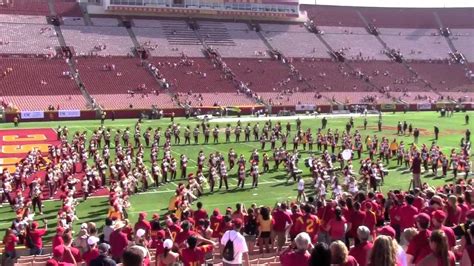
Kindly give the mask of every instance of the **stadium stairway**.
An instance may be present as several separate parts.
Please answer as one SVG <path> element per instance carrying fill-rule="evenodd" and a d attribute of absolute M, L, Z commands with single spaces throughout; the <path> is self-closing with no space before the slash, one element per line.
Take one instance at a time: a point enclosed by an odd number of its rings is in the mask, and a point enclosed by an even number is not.
<path fill-rule="evenodd" d="M 88 92 L 80 78 L 80 76 L 76 71 L 77 68 L 73 59 L 73 57 L 71 57 L 67 62 L 75 82 L 80 89 L 83 96 L 86 100 L 89 107 L 95 108 L 93 102 L 93 100 L 91 96 Z M 54 26 L 59 43 L 62 49 L 66 49 L 67 47 L 64 37 L 61 30 L 60 26 Z M 98 109 L 100 109 L 100 106 L 97 106 Z M 50 3 L 53 0 L 49 0 Z M 53 13 L 54 9 L 52 9 Z"/>

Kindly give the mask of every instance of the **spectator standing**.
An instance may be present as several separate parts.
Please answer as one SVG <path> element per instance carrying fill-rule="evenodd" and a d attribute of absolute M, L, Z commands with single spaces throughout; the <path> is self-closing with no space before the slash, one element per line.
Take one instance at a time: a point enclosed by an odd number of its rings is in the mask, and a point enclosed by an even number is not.
<path fill-rule="evenodd" d="M 272 215 L 274 220 L 274 224 L 273 229 L 276 239 L 277 247 L 277 252 L 280 252 L 283 246 L 286 242 L 286 233 L 288 230 L 292 225 L 292 220 L 290 216 L 287 212 L 287 206 L 284 202 L 281 205 L 276 208 Z"/>
<path fill-rule="evenodd" d="M 418 230 L 418 234 L 413 237 L 408 246 L 406 253 L 413 257 L 413 265 L 418 263 L 431 253 L 429 242 L 429 238 L 431 233 L 428 229 L 430 225 L 430 216 L 425 213 L 419 213 L 415 218 Z"/>
<path fill-rule="evenodd" d="M 330 246 L 331 254 L 331 264 L 335 266 L 357 266 L 358 264 L 354 257 L 348 254 L 348 251 L 346 246 L 342 241 L 338 240 L 333 242 L 332 242 Z"/>
<path fill-rule="evenodd" d="M 47 221 L 43 220 L 44 225 L 43 229 L 38 228 L 39 226 L 38 222 L 34 221 L 32 222 L 31 227 L 31 228 L 28 233 L 30 240 L 31 240 L 29 244 L 30 246 L 30 255 L 42 255 L 43 251 L 43 242 L 42 238 L 47 232 L 48 227 L 47 225 Z"/>
<path fill-rule="evenodd" d="M 353 256 L 359 264 L 360 266 L 364 266 L 368 265 L 368 260 L 371 249 L 372 251 L 373 243 L 369 241 L 370 234 L 370 230 L 365 226 L 359 226 L 357 229 L 357 237 L 359 241 L 358 242 L 360 243 L 355 244 L 350 250 L 349 255 Z"/>
<path fill-rule="evenodd" d="M 9 260 L 14 260 L 16 257 L 16 244 L 18 241 L 18 237 L 16 236 L 11 228 L 7 228 L 9 229 L 6 229 L 5 235 L 3 239 L 3 243 L 4 247 L 2 259 L 2 265 L 6 265 L 6 261 Z"/>
<path fill-rule="evenodd" d="M 217 244 L 210 240 L 205 239 L 201 237 L 194 236 L 190 236 L 187 240 L 188 247 L 182 250 L 181 251 L 181 256 L 184 266 L 189 266 L 200 265 L 205 264 L 205 255 L 213 250 L 213 246 Z M 205 244 L 197 246 L 198 240 Z"/>
<path fill-rule="evenodd" d="M 345 241 L 345 234 L 347 230 L 347 222 L 345 218 L 343 217 L 341 208 L 336 206 L 335 211 L 335 217 L 331 218 L 327 224 L 326 229 L 329 233 L 330 238 L 331 242 L 337 240 Z"/>
<path fill-rule="evenodd" d="M 330 266 L 331 264 L 331 252 L 328 245 L 323 242 L 321 242 L 316 244 L 313 250 L 312 250 L 309 262 L 309 266 Z"/>
<path fill-rule="evenodd" d="M 126 225 L 124 223 L 119 221 L 116 225 L 116 230 L 111 233 L 110 236 L 110 250 L 112 258 L 118 263 L 121 261 L 121 258 L 125 250 L 128 245 L 128 238 L 127 234 L 123 232 L 122 228 Z"/>
<path fill-rule="evenodd" d="M 273 225 L 273 220 L 271 215 L 270 214 L 269 208 L 265 207 L 261 207 L 260 209 L 260 213 L 257 219 L 257 222 L 259 226 L 259 234 L 258 241 L 259 245 L 260 253 L 263 254 L 264 245 L 267 253 L 270 253 L 270 248 L 269 248 L 271 241 Z"/>
<path fill-rule="evenodd" d="M 157 258 L 156 263 L 161 266 L 166 265 L 171 265 L 175 264 L 178 260 L 179 256 L 179 254 L 172 251 L 173 245 L 173 241 L 170 239 L 166 239 L 163 243 L 163 251 L 161 254 L 157 254 Z"/>
<path fill-rule="evenodd" d="M 431 250 L 431 253 L 423 258 L 416 266 L 431 266 L 435 265 L 448 266 L 455 266 L 455 256 L 453 252 L 449 251 L 448 245 L 447 238 L 443 231 L 439 230 L 436 230 L 431 233 L 429 240 L 429 246 Z"/>
<path fill-rule="evenodd" d="M 100 254 L 97 244 L 99 242 L 99 238 L 98 238 L 95 236 L 89 236 L 87 240 L 88 248 L 88 249 L 82 256 L 82 258 L 86 264 L 86 266 L 90 266 L 91 265 L 91 261 L 95 260 Z"/>
<path fill-rule="evenodd" d="M 312 247 L 311 240 L 308 234 L 304 232 L 297 235 L 293 242 L 280 256 L 280 262 L 282 266 L 303 265 L 308 265 L 311 256 L 308 250 Z"/>
<path fill-rule="evenodd" d="M 397 261 L 397 247 L 393 239 L 387 236 L 383 235 L 378 237 L 374 242 L 372 250 L 370 256 L 369 260 L 368 265 L 375 266 L 395 266 L 400 265 Z"/>
<path fill-rule="evenodd" d="M 228 241 L 232 241 L 233 249 L 233 259 L 231 260 L 223 258 L 224 265 L 231 265 L 235 264 L 239 265 L 250 266 L 249 262 L 248 249 L 247 244 L 244 237 L 240 233 L 242 226 L 242 220 L 237 218 L 237 219 L 232 220 L 233 229 L 227 230 L 224 234 L 221 239 L 221 246 L 225 248 Z"/>
<path fill-rule="evenodd" d="M 116 262 L 112 259 L 110 257 L 109 253 L 110 249 L 110 245 L 106 243 L 100 243 L 97 249 L 99 254 L 96 258 L 91 261 L 89 265 L 92 266 L 115 266 Z"/>

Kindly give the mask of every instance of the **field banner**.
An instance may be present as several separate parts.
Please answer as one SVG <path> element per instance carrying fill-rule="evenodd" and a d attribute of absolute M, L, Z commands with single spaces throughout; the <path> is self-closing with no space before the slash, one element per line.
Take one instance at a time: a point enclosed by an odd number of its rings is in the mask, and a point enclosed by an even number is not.
<path fill-rule="evenodd" d="M 58 117 L 63 118 L 80 117 L 80 110 L 59 110 L 58 113 Z"/>
<path fill-rule="evenodd" d="M 394 104 L 382 104 L 381 107 L 382 110 L 396 110 L 396 105 Z"/>
<path fill-rule="evenodd" d="M 43 119 L 44 117 L 44 111 L 21 111 L 21 119 L 26 119 L 24 120 L 31 119 Z"/>
<path fill-rule="evenodd" d="M 431 110 L 432 106 L 431 103 L 418 103 L 417 105 L 417 109 L 420 110 Z"/>
<path fill-rule="evenodd" d="M 312 104 L 299 104 L 295 105 L 295 110 L 298 111 L 312 111 L 316 110 L 316 105 Z"/>

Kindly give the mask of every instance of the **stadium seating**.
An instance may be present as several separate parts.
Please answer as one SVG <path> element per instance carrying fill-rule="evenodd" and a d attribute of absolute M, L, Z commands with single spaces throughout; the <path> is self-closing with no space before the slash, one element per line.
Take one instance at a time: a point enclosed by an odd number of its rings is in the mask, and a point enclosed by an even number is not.
<path fill-rule="evenodd" d="M 424 84 L 411 72 L 403 64 L 387 61 L 352 61 L 348 63 L 353 67 L 356 72 L 358 72 L 362 79 L 368 78 L 371 82 L 379 88 L 384 87 L 388 87 L 392 91 L 407 88 L 407 86 L 411 90 L 417 90 L 418 87 L 423 88 Z"/>
<path fill-rule="evenodd" d="M 408 90 L 409 91 L 403 92 L 392 92 L 388 93 L 388 94 L 393 101 L 398 101 L 408 103 L 436 103 L 437 101 L 442 99 L 442 96 L 432 91 L 424 91 L 424 92 Z"/>
<path fill-rule="evenodd" d="M 57 15 L 62 16 L 69 16 L 78 17 L 82 16 L 82 13 L 79 4 L 76 0 L 54 0 L 54 7 L 57 14 Z"/>
<path fill-rule="evenodd" d="M 11 1 L 0 1 L 0 13 L 5 14 L 11 14 L 30 15 L 45 16 L 50 15 L 50 11 L 48 5 L 48 0 L 13 0 Z"/>
<path fill-rule="evenodd" d="M 358 8 L 359 12 L 366 18 L 367 22 L 372 24 L 380 28 L 417 28 L 426 29 L 428 28 L 435 29 L 439 28 L 432 10 L 431 9 L 417 8 L 377 8 L 366 7 L 362 8 Z"/>
<path fill-rule="evenodd" d="M 258 59 L 228 58 L 224 60 L 229 67 L 230 67 L 236 76 L 237 79 L 247 83 L 249 88 L 256 92 L 277 92 L 288 89 L 294 89 L 298 87 L 306 87 L 305 84 L 298 83 L 296 77 L 292 76 L 291 72 L 288 66 L 277 60 L 267 59 Z"/>
<path fill-rule="evenodd" d="M 92 24 L 95 26 L 99 26 L 114 27 L 118 26 L 119 22 L 117 19 L 117 18 L 110 17 L 104 18 L 106 17 L 91 17 Z"/>
<path fill-rule="evenodd" d="M 462 52 L 468 61 L 474 62 L 474 51 L 473 47 L 474 41 L 474 29 L 451 29 L 452 33 L 451 39 L 454 45 L 457 50 Z"/>
<path fill-rule="evenodd" d="M 84 26 L 85 24 L 84 19 L 81 17 L 62 17 L 63 25 L 70 26 Z"/>
<path fill-rule="evenodd" d="M 272 31 L 266 30 L 261 32 L 273 47 L 274 48 L 280 51 L 285 55 L 289 57 L 308 57 L 329 58 L 328 50 L 315 34 L 308 32 L 299 32 L 277 31 Z"/>
<path fill-rule="evenodd" d="M 435 62 L 431 63 L 427 62 L 411 62 L 409 65 L 419 76 L 420 79 L 425 80 L 430 84 L 431 84 L 432 88 L 438 91 L 447 91 L 445 90 L 453 91 L 457 91 L 464 90 L 470 87 L 472 92 L 473 84 L 466 76 L 466 73 L 463 66 L 456 64 L 450 64 L 443 62 Z"/>
<path fill-rule="evenodd" d="M 329 101 L 325 97 L 321 96 L 318 92 L 297 92 L 299 91 L 291 92 L 286 92 L 262 92 L 258 93 L 258 94 L 262 100 L 274 106 L 290 106 L 298 104 L 307 104 L 324 105 L 328 105 Z"/>
<path fill-rule="evenodd" d="M 356 8 L 351 7 L 329 6 L 302 5 L 301 9 L 307 12 L 309 19 L 314 20 L 315 24 L 318 26 L 322 25 L 327 26 L 346 26 L 363 27 L 365 26 L 363 22 L 358 15 Z"/>
<path fill-rule="evenodd" d="M 230 34 L 225 24 L 221 22 L 213 21 L 199 21 L 198 24 L 199 25 L 198 32 L 200 33 L 201 37 L 206 44 L 210 46 L 222 46 L 226 47 L 231 46 L 235 46 L 235 43 Z"/>
<path fill-rule="evenodd" d="M 131 53 L 133 46 L 132 40 L 124 27 L 116 27 L 102 26 L 98 27 L 84 26 L 62 26 L 61 28 L 65 41 L 68 46 L 73 47 L 75 54 L 79 55 L 124 56 Z"/>
<path fill-rule="evenodd" d="M 61 109 L 86 109 L 86 102 L 79 89 L 70 75 L 68 65 L 62 60 L 56 59 L 24 58 L 1 58 L 0 63 L 0 95 L 7 104 L 22 110 L 46 110 L 50 104 L 56 108 L 58 104 Z"/>
<path fill-rule="evenodd" d="M 342 64 L 336 63 L 329 60 L 309 59 L 300 58 L 302 59 L 295 59 L 292 63 L 301 74 L 306 81 L 315 89 L 320 92 L 335 91 L 363 91 L 372 90 L 369 84 L 361 80 L 349 69 Z"/>
<path fill-rule="evenodd" d="M 31 24 L 41 24 L 46 25 L 47 21 L 45 16 L 37 16 L 21 15 L 1 14 L 0 15 L 0 23 L 10 23 Z"/>
<path fill-rule="evenodd" d="M 142 94 L 135 94 L 133 97 L 129 94 L 121 94 L 117 93 L 112 95 L 110 94 L 95 94 L 91 95 L 97 104 L 102 107 L 106 109 L 128 109 L 137 108 L 150 109 L 154 104 L 160 108 L 172 108 L 177 106 L 177 104 L 171 100 L 173 99 L 167 95 L 166 92 L 164 92 L 158 95 L 154 94 L 150 94 L 146 95 Z"/>
<path fill-rule="evenodd" d="M 380 42 L 372 35 L 367 32 L 365 28 L 357 27 L 329 27 L 324 26 L 318 28 L 324 31 L 323 37 L 335 51 L 342 51 L 347 59 L 359 60 L 363 59 L 378 60 L 388 60 L 387 56 L 383 52 L 384 48 Z"/>
<path fill-rule="evenodd" d="M 379 28 L 381 33 L 380 37 L 385 41 L 389 48 L 400 51 L 405 59 L 428 60 L 444 59 L 449 57 L 449 53 L 451 50 L 443 36 L 440 36 L 438 31 L 435 29 L 413 29 L 391 28 Z"/>
<path fill-rule="evenodd" d="M 164 57 L 151 59 L 150 60 L 159 70 L 167 81 L 171 84 L 170 88 L 172 92 L 176 92 L 189 93 L 187 92 L 198 93 L 234 92 L 237 90 L 230 80 L 224 78 L 221 70 L 214 66 L 209 59 L 201 58 L 191 58 L 188 60 L 183 60 L 182 58 Z"/>
<path fill-rule="evenodd" d="M 202 49 L 202 45 L 194 40 L 194 45 L 187 45 L 172 43 L 169 42 L 166 36 L 164 28 L 162 28 L 158 21 L 153 21 L 156 23 L 152 23 L 150 27 L 134 27 L 133 30 L 141 46 L 147 48 L 152 56 L 180 56 L 184 53 L 185 54 L 192 57 L 203 57 Z"/>
<path fill-rule="evenodd" d="M 55 53 L 55 47 L 60 46 L 54 28 L 48 25 L 27 24 L 11 23 L 0 23 L 0 54 L 13 54 L 54 55 Z"/>
<path fill-rule="evenodd" d="M 256 105 L 255 101 L 251 98 L 247 96 L 237 92 L 232 93 L 211 93 L 179 94 L 179 99 L 181 104 L 188 105 L 195 107 L 225 106 L 252 106 Z"/>
<path fill-rule="evenodd" d="M 447 8 L 443 9 L 437 9 L 437 13 L 444 27 L 455 28 L 474 28 L 474 10 L 471 8 Z"/>

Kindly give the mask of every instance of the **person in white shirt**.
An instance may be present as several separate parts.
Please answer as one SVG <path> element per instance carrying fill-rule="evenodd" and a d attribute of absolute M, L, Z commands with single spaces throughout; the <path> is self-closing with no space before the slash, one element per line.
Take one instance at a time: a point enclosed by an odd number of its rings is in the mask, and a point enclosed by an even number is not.
<path fill-rule="evenodd" d="M 303 178 L 301 177 L 298 182 L 297 188 L 298 190 L 298 194 L 296 200 L 298 202 L 306 202 L 306 196 L 304 191 L 305 187 L 305 183 Z"/>
<path fill-rule="evenodd" d="M 229 240 L 233 242 L 233 247 L 234 253 L 233 260 L 229 261 L 223 258 L 223 266 L 240 265 L 249 266 L 250 264 L 249 262 L 248 247 L 244 237 L 240 232 L 242 227 L 243 223 L 242 219 L 237 218 L 232 220 L 233 229 L 225 232 L 221 239 L 221 250 L 223 250 Z"/>

